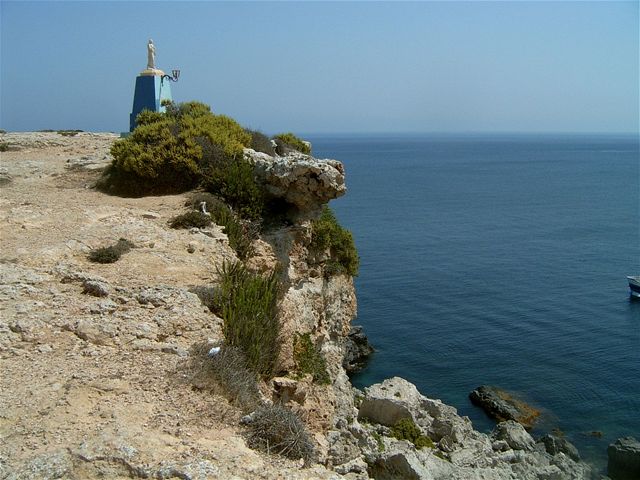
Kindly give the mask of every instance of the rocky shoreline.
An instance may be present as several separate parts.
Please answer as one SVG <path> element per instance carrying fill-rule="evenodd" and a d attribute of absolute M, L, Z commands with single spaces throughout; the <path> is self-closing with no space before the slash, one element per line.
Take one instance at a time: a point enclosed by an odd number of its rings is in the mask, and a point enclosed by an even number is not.
<path fill-rule="evenodd" d="M 567 441 L 548 435 L 535 441 L 521 424 L 500 413 L 498 426 L 488 435 L 474 430 L 469 418 L 459 416 L 455 408 L 421 394 L 413 385 L 398 376 L 360 391 L 351 386 L 347 373 L 360 367 L 372 350 L 361 328 L 351 326 L 357 303 L 351 276 L 327 273 L 309 251 L 310 219 L 326 201 L 345 193 L 344 170 L 337 160 L 322 161 L 299 153 L 276 158 L 246 150 L 270 191 L 299 207 L 297 223 L 272 231 L 254 242 L 254 255 L 245 262 L 252 271 L 267 272 L 280 264 L 285 288 L 279 308 L 283 339 L 307 333 L 325 358 L 330 384 L 318 384 L 309 377 L 279 376 L 259 386 L 265 402 L 282 403 L 303 418 L 316 443 L 317 463 L 303 467 L 301 462 L 248 449 L 241 412 L 222 396 L 193 384 L 187 366 L 195 344 L 222 340 L 222 320 L 203 305 L 192 289 L 217 282 L 216 268 L 237 256 L 219 225 L 183 230 L 169 229 L 168 220 L 184 209 L 185 194 L 130 199 L 106 195 L 92 188 L 101 170 L 110 163 L 109 146 L 118 138 L 112 134 L 81 133 L 66 138 L 55 133 L 2 134 L 9 149 L 2 154 L 1 181 L 2 255 L 0 262 L 0 357 L 4 371 L 0 382 L 0 479 L 53 478 L 312 479 L 581 479 L 600 478 Z M 119 262 L 103 266 L 87 261 L 88 252 L 124 237 L 136 246 Z M 281 371 L 291 371 L 294 360 L 293 342 L 282 344 Z M 614 451 L 633 469 L 633 444 L 626 442 Z"/>

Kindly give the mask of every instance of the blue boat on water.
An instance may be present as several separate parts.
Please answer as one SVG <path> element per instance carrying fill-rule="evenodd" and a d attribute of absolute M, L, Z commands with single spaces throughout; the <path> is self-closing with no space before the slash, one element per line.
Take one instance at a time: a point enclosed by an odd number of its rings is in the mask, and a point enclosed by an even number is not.
<path fill-rule="evenodd" d="M 627 278 L 629 283 L 630 293 L 630 294 L 633 298 L 640 299 L 640 276 L 628 276 Z"/>

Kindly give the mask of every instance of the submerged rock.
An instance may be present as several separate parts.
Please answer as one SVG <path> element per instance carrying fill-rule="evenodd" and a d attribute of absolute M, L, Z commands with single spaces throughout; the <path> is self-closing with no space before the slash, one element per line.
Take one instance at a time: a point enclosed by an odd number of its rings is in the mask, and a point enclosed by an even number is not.
<path fill-rule="evenodd" d="M 348 373 L 354 373 L 364 368 L 369 358 L 374 351 L 373 347 L 370 344 L 362 326 L 352 326 L 346 339 L 346 344 L 345 355 L 343 361 L 343 366 Z"/>
<path fill-rule="evenodd" d="M 540 411 L 515 398 L 507 392 L 498 388 L 490 386 L 481 386 L 470 393 L 469 397 L 472 403 L 480 407 L 492 418 L 500 422 L 510 420 L 516 421 L 528 429 L 532 427 L 540 413 Z"/>
<path fill-rule="evenodd" d="M 624 437 L 618 439 L 608 447 L 608 475 L 613 480 L 636 480 L 640 478 L 640 442 L 633 437 Z"/>
<path fill-rule="evenodd" d="M 556 455 L 559 453 L 564 453 L 574 460 L 579 461 L 580 457 L 578 450 L 575 446 L 565 439 L 551 434 L 546 434 L 537 441 L 537 443 L 541 443 L 545 445 L 545 450 L 551 455 Z"/>

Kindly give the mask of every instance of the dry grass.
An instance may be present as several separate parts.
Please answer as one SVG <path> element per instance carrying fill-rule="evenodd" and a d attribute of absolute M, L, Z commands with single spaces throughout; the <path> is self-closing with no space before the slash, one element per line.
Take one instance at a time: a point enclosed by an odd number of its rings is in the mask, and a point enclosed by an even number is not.
<path fill-rule="evenodd" d="M 260 405 L 260 393 L 258 387 L 256 374 L 249 369 L 245 357 L 240 349 L 224 345 L 217 354 L 212 356 L 207 355 L 213 345 L 206 343 L 201 343 L 193 346 L 190 352 L 191 356 L 188 368 L 188 374 L 194 387 L 202 390 L 206 390 L 225 397 L 232 404 L 245 413 L 255 410 Z"/>
<path fill-rule="evenodd" d="M 316 459 L 316 453 L 313 441 L 302 420 L 291 410 L 281 405 L 262 406 L 252 414 L 249 427 L 248 443 L 250 447 L 263 451 L 270 454 L 274 453 L 293 459 L 303 458 L 307 466 Z"/>

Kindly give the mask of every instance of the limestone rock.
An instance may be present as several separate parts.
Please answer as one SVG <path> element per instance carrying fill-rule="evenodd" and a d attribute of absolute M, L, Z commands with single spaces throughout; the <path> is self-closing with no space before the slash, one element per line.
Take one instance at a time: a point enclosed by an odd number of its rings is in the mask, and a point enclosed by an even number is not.
<path fill-rule="evenodd" d="M 383 382 L 383 383 L 373 385 L 365 389 L 365 395 L 359 408 L 358 419 L 362 419 L 388 426 L 393 426 L 400 420 L 407 418 L 414 420 L 412 413 L 419 410 L 421 396 L 416 387 L 409 382 L 399 377 L 394 377 Z"/>
<path fill-rule="evenodd" d="M 106 297 L 110 295 L 110 290 L 108 284 L 104 282 L 93 280 L 84 280 L 83 285 L 83 293 L 98 297 Z"/>
<path fill-rule="evenodd" d="M 344 170 L 343 165 L 335 160 L 320 160 L 308 155 L 297 152 L 292 152 L 282 157 L 272 157 L 266 154 L 249 149 L 245 149 L 245 155 L 254 163 L 257 176 L 265 183 L 268 193 L 274 197 L 283 199 L 290 204 L 294 205 L 301 211 L 317 211 L 321 205 L 346 193 Z"/>
<path fill-rule="evenodd" d="M 493 431 L 491 437 L 495 440 L 504 440 L 513 450 L 531 450 L 534 444 L 534 440 L 524 428 L 524 427 L 515 421 L 509 420 L 498 424 Z"/>
<path fill-rule="evenodd" d="M 636 480 L 640 478 L 640 442 L 633 437 L 624 437 L 618 439 L 612 444 L 610 444 L 607 451 L 608 455 L 608 475 L 613 480 Z"/>

